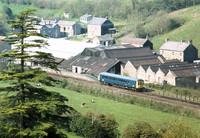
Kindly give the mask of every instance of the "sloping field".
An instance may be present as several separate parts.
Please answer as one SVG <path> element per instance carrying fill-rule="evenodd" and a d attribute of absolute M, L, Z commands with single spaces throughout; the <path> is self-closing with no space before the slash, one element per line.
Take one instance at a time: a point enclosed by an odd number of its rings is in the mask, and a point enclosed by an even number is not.
<path fill-rule="evenodd" d="M 139 121 L 139 120 L 143 121 L 147 121 L 152 125 L 155 127 L 159 127 L 159 123 L 160 124 L 164 122 L 168 122 L 171 120 L 182 118 L 183 119 L 190 124 L 190 125 L 198 130 L 200 130 L 200 120 L 198 119 L 191 118 L 185 117 L 181 117 L 181 116 L 163 112 L 154 110 L 148 108 L 144 108 L 142 107 L 129 104 L 122 103 L 105 99 L 83 94 L 68 90 L 59 88 L 51 88 L 51 90 L 59 92 L 65 96 L 67 96 L 69 100 L 68 104 L 83 114 L 89 110 L 96 113 L 102 113 L 106 115 L 107 114 L 111 113 L 115 116 L 117 121 L 119 124 L 119 128 L 120 132 L 124 132 L 123 131 L 128 124 L 133 122 L 134 121 Z M 83 107 L 81 107 L 81 103 L 82 103 L 86 101 L 86 105 Z M 91 99 L 95 101 L 95 103 L 90 103 Z"/>
<path fill-rule="evenodd" d="M 200 33 L 200 5 L 199 5 L 195 7 L 195 10 L 193 10 L 193 7 L 188 8 L 177 11 L 170 13 L 169 17 L 170 16 L 180 17 L 183 18 L 185 21 L 185 23 L 180 27 L 171 31 L 168 33 L 158 36 L 154 37 L 152 40 L 152 41 L 154 45 L 154 49 L 157 50 L 164 44 L 165 40 L 165 38 L 169 38 L 172 41 L 179 41 L 184 40 L 187 42 L 188 40 L 192 40 L 195 47 L 198 47 L 196 48 L 200 49 L 200 43 L 199 39 Z M 200 57 L 200 52 L 199 55 Z"/>

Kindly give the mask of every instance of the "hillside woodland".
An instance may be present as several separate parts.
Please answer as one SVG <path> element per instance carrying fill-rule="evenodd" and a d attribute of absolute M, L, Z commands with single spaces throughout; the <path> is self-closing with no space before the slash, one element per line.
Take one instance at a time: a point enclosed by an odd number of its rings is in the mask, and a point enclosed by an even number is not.
<path fill-rule="evenodd" d="M 89 13 L 95 16 L 102 17 L 108 17 L 122 20 L 126 19 L 134 26 L 128 30 L 134 30 L 136 37 L 142 37 L 146 36 L 147 32 L 152 32 L 147 34 L 152 35 L 150 36 L 158 35 L 177 27 L 181 25 L 183 22 L 181 19 L 165 18 L 165 15 L 170 12 L 195 5 L 200 4 L 200 1 L 182 0 L 175 0 L 177 1 L 171 0 L 127 0 L 123 1 L 117 0 L 100 0 L 102 1 L 96 0 L 60 0 L 56 1 L 50 0 L 33 0 L 35 1 L 27 0 L 0 0 L 0 1 L 8 6 L 12 5 L 19 5 L 34 6 L 39 11 L 43 9 L 49 10 L 53 10 L 58 9 L 64 12 L 69 13 L 72 18 L 77 18 L 81 16 L 85 13 Z M 5 19 L 12 18 L 12 10 L 11 10 L 5 6 L 1 9 L 4 11 L 0 15 L 1 20 L 0 35 L 5 34 L 5 26 L 4 28 Z M 55 13 L 47 16 L 48 12 L 45 12 L 46 14 L 38 12 L 38 16 L 53 18 L 63 18 L 63 12 L 59 15 Z M 151 31 L 151 25 L 155 24 L 157 27 L 158 21 L 160 25 L 166 25 L 162 29 L 156 30 Z M 146 29 L 144 31 L 144 25 L 151 23 L 150 25 L 146 26 L 145 25 Z M 152 20 L 155 19 L 157 20 Z"/>

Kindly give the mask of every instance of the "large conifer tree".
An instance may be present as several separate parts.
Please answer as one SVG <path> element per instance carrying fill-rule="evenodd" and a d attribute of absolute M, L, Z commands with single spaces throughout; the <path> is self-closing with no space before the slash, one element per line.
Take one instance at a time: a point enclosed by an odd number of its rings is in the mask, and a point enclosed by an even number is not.
<path fill-rule="evenodd" d="M 1 95 L 0 104 L 0 117 L 1 121 L 0 128 L 0 136 L 7 137 L 66 137 L 59 129 L 64 126 L 62 124 L 69 120 L 68 116 L 73 109 L 65 104 L 68 99 L 56 92 L 48 91 L 40 87 L 36 87 L 33 82 L 39 82 L 46 85 L 53 86 L 52 80 L 55 84 L 55 82 L 47 73 L 38 68 L 33 68 L 26 64 L 34 60 L 40 61 L 40 65 L 56 70 L 57 70 L 57 64 L 53 56 L 49 53 L 44 53 L 38 51 L 34 52 L 29 49 L 37 46 L 38 48 L 49 45 L 42 39 L 35 39 L 30 42 L 25 39 L 31 36 L 42 36 L 34 30 L 34 24 L 37 19 L 29 15 L 33 15 L 35 11 L 34 9 L 30 9 L 19 13 L 21 14 L 15 16 L 16 20 L 8 21 L 12 24 L 11 26 L 15 31 L 7 36 L 13 36 L 6 40 L 11 42 L 10 43 L 16 45 L 10 52 L 2 54 L 0 56 L 8 58 L 12 62 L 16 62 L 19 64 L 10 64 L 10 67 L 8 71 L 0 71 L 0 80 L 2 81 L 9 80 L 10 84 L 8 87 L 0 88 Z"/>

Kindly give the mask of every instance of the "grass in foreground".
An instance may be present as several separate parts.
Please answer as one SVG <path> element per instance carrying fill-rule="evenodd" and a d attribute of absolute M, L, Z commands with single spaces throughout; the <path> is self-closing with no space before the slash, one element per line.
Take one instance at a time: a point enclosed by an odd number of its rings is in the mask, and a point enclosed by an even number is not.
<path fill-rule="evenodd" d="M 74 108 L 78 111 L 83 114 L 87 111 L 90 110 L 90 111 L 98 113 L 102 113 L 106 115 L 110 113 L 114 114 L 118 123 L 119 123 L 119 129 L 122 133 L 126 126 L 134 121 L 145 121 L 149 122 L 152 126 L 157 127 L 159 127 L 159 123 L 160 124 L 164 122 L 169 122 L 170 120 L 182 118 L 187 122 L 193 127 L 200 131 L 200 120 L 198 119 L 190 118 L 172 114 L 154 110 L 134 105 L 122 103 L 105 99 L 83 94 L 68 90 L 59 88 L 51 88 L 51 90 L 60 92 L 62 95 L 67 96 L 69 100 L 68 104 Z M 82 102 L 86 102 L 86 103 L 85 107 L 81 107 L 81 103 L 84 103 Z M 96 102 L 94 103 L 89 103 L 92 99 Z"/>

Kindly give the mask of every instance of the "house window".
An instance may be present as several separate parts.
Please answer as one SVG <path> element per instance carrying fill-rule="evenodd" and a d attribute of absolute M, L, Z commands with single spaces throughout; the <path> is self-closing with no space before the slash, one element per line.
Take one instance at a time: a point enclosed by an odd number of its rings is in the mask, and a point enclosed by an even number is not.
<path fill-rule="evenodd" d="M 172 52 L 172 55 L 174 55 L 174 52 Z"/>
<path fill-rule="evenodd" d="M 162 51 L 162 54 L 164 54 L 164 51 Z"/>
<path fill-rule="evenodd" d="M 64 26 L 64 31 L 66 31 L 66 28 Z"/>
<path fill-rule="evenodd" d="M 180 53 L 180 56 L 182 56 L 182 53 Z"/>

